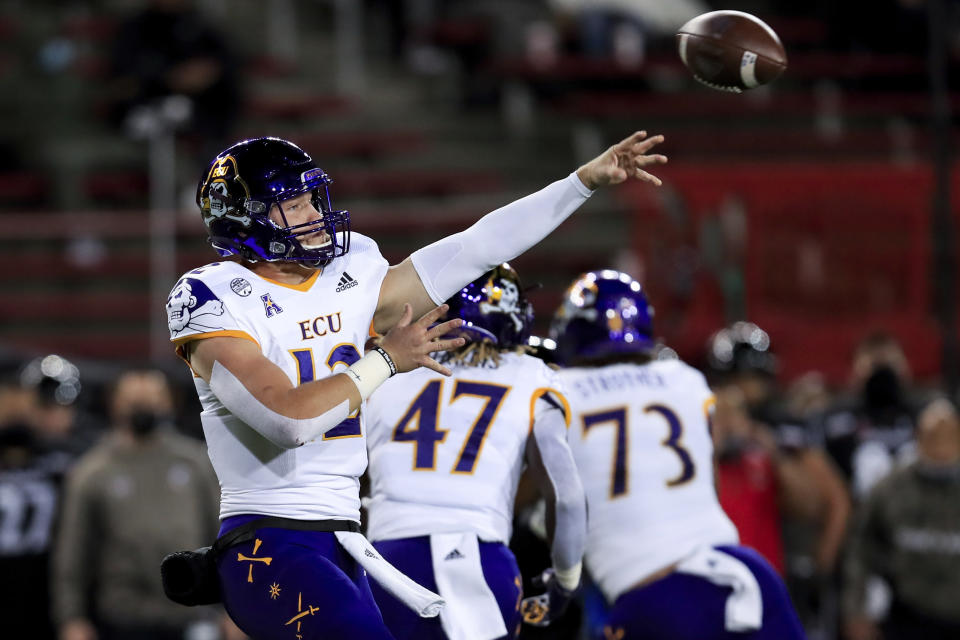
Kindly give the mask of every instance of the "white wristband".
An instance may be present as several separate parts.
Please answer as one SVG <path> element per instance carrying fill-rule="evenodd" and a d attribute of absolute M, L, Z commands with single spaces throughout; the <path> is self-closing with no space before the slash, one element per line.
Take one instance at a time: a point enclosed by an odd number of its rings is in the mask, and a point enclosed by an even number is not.
<path fill-rule="evenodd" d="M 558 584 L 567 591 L 572 591 L 579 587 L 582 569 L 582 562 L 578 562 L 574 566 L 564 570 L 554 567 L 554 576 Z"/>
<path fill-rule="evenodd" d="M 345 372 L 348 378 L 352 380 L 356 386 L 364 402 L 373 392 L 379 386 L 392 375 L 392 369 L 385 356 L 378 350 L 369 350 L 361 359 L 350 365 Z"/>

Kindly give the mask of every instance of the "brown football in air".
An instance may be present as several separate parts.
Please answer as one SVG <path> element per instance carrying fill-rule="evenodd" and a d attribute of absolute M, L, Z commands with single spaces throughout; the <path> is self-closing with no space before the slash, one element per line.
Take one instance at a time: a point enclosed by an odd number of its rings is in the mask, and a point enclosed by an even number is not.
<path fill-rule="evenodd" d="M 778 36 L 767 24 L 750 14 L 731 10 L 721 10 L 703 14 L 692 19 L 682 26 L 676 34 L 679 56 L 697 80 L 715 89 L 738 92 L 769 83 L 781 75 L 787 66 L 786 52 Z"/>

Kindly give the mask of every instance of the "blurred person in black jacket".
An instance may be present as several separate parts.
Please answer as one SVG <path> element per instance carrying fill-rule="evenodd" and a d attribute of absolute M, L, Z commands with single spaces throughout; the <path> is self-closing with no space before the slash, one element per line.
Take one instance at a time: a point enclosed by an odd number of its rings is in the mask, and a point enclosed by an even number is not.
<path fill-rule="evenodd" d="M 814 422 L 814 430 L 822 440 L 823 446 L 845 476 L 855 502 L 861 498 L 899 463 L 911 460 L 914 454 L 913 434 L 917 411 L 917 401 L 910 388 L 911 378 L 909 363 L 902 347 L 895 337 L 887 333 L 877 332 L 865 336 L 855 349 L 851 363 L 850 394 L 838 401 Z"/>
<path fill-rule="evenodd" d="M 39 406 L 36 389 L 20 383 L 19 376 L 11 375 L 0 381 L 0 576 L 4 577 L 0 584 L 0 636 L 13 639 L 53 640 L 57 637 L 50 621 L 49 561 L 63 478 L 74 457 L 67 452 L 49 447 L 39 430 Z"/>
<path fill-rule="evenodd" d="M 20 383 L 32 392 L 35 400 L 31 421 L 35 428 L 36 436 L 46 449 L 62 451 L 75 458 L 91 447 L 104 431 L 103 419 L 87 411 L 89 404 L 83 402 L 80 370 L 73 362 L 59 355 L 50 354 L 35 358 L 25 365 L 20 372 Z"/>

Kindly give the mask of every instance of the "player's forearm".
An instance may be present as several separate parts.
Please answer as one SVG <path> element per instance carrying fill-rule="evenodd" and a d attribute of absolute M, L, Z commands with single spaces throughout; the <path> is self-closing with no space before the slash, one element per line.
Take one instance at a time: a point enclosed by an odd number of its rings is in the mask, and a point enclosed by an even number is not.
<path fill-rule="evenodd" d="M 413 253 L 410 257 L 424 287 L 434 302 L 440 304 L 467 284 L 498 264 L 511 260 L 538 243 L 572 214 L 592 193 L 574 172 L 567 177 L 555 182 L 536 192 L 489 213 L 466 230 L 447 237 Z"/>
<path fill-rule="evenodd" d="M 301 384 L 295 387 L 264 390 L 264 403 L 268 408 L 293 419 L 309 419 L 318 416 L 347 400 L 351 413 L 359 408 L 361 403 L 361 397 L 355 385 L 351 383 L 346 375 L 336 374 Z"/>
<path fill-rule="evenodd" d="M 215 361 L 210 378 L 210 388 L 220 401 L 230 412 L 270 441 L 282 448 L 295 448 L 319 437 L 342 422 L 359 403 L 359 394 L 356 387 L 342 374 L 290 389 L 268 388 L 255 395 L 226 367 Z"/>
<path fill-rule="evenodd" d="M 555 525 L 552 538 L 551 553 L 554 568 L 558 570 L 568 570 L 580 564 L 585 549 L 586 527 L 586 512 L 584 498 L 582 491 L 578 494 L 569 492 L 557 496 L 554 505 L 554 519 Z"/>
<path fill-rule="evenodd" d="M 247 367 L 244 378 L 254 388 L 250 388 L 226 366 L 215 360 L 211 370 L 209 382 L 212 391 L 229 411 L 280 448 L 294 448 L 316 439 L 343 422 L 376 388 L 397 371 L 392 359 L 383 349 L 375 348 L 349 366 L 344 373 L 292 387 L 284 376 L 271 375 L 268 367 L 261 377 Z M 255 359 L 251 365 L 257 366 Z"/>

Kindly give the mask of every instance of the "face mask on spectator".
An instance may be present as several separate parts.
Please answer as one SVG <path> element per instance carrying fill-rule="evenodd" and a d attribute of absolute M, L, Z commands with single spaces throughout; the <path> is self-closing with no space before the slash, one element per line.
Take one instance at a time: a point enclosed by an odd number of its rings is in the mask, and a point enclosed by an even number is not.
<path fill-rule="evenodd" d="M 145 437 L 151 434 L 160 426 L 169 423 L 171 419 L 167 415 L 158 413 L 151 409 L 135 409 L 131 415 L 130 420 L 130 427 L 135 436 L 140 437 Z"/>
<path fill-rule="evenodd" d="M 867 409 L 880 410 L 899 406 L 901 398 L 901 383 L 895 371 L 887 365 L 881 365 L 872 372 L 864 384 L 863 397 Z"/>

